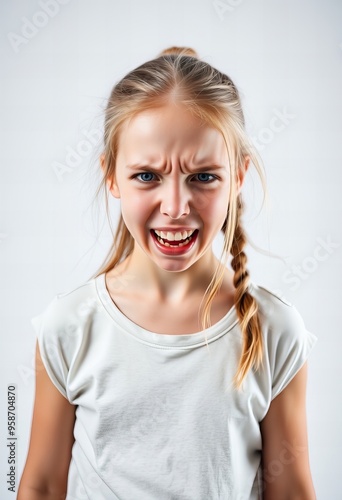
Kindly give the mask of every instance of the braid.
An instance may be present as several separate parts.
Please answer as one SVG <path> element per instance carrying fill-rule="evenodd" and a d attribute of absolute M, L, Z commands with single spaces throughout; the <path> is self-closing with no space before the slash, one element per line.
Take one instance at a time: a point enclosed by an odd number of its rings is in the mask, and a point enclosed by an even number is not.
<path fill-rule="evenodd" d="M 231 250 L 232 257 L 231 266 L 234 272 L 234 277 L 233 282 L 236 290 L 234 301 L 242 333 L 243 341 L 243 348 L 237 371 L 233 380 L 237 388 L 240 388 L 244 379 L 252 365 L 255 363 L 258 369 L 262 360 L 262 336 L 260 323 L 258 313 L 258 306 L 256 300 L 248 291 L 250 280 L 250 276 L 246 267 L 247 257 L 243 249 L 246 245 L 247 239 L 241 224 L 241 219 L 244 207 L 240 194 L 237 199 L 237 216 L 236 225 Z"/>

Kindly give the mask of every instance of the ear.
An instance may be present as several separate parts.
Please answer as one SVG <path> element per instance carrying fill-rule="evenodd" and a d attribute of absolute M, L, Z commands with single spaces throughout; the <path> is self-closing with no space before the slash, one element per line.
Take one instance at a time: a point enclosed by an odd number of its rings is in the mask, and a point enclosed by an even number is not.
<path fill-rule="evenodd" d="M 116 198 L 120 198 L 120 194 L 118 186 L 116 182 L 115 178 L 111 179 L 107 179 L 106 183 L 111 194 Z M 105 154 L 104 153 L 100 155 L 100 164 L 104 175 L 106 174 Z"/>
<path fill-rule="evenodd" d="M 243 163 L 239 169 L 238 172 L 238 193 L 240 193 L 244 180 L 246 174 L 250 164 L 250 157 L 248 156 L 246 156 Z"/>

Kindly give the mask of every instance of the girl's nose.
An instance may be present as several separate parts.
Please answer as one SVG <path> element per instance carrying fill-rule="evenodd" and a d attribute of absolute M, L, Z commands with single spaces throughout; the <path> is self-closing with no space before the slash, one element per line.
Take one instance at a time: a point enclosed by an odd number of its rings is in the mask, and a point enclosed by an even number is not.
<path fill-rule="evenodd" d="M 165 189 L 163 190 L 161 202 L 160 206 L 160 210 L 162 214 L 167 215 L 172 219 L 177 219 L 190 213 L 189 200 L 189 193 L 186 187 L 180 185 L 179 182 L 174 182 L 171 184 L 165 185 Z"/>

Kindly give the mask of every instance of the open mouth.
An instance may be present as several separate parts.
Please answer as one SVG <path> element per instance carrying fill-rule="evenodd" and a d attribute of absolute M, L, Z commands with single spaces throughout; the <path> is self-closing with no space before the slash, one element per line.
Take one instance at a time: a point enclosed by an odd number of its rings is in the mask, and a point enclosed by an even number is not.
<path fill-rule="evenodd" d="M 158 250 L 163 254 L 169 256 L 179 256 L 185 254 L 192 249 L 196 242 L 199 231 L 198 229 L 191 230 L 178 232 L 174 232 L 155 230 L 151 229 L 150 232 L 153 240 Z"/>
<path fill-rule="evenodd" d="M 187 245 L 194 239 L 198 232 L 196 228 L 195 230 L 186 231 L 173 233 L 169 232 L 165 232 L 156 230 L 151 230 L 153 235 L 160 244 L 166 247 L 180 248 Z"/>

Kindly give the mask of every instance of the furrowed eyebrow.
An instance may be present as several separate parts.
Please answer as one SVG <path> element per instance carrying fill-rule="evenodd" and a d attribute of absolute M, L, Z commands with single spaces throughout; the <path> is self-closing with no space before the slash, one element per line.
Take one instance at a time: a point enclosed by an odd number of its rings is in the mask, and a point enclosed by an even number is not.
<path fill-rule="evenodd" d="M 210 164 L 206 166 L 198 167 L 195 166 L 193 170 L 195 171 L 193 172 L 207 172 L 216 170 L 220 170 L 225 169 L 225 166 L 221 165 L 214 164 L 210 163 Z"/>
<path fill-rule="evenodd" d="M 126 169 L 127 168 L 131 170 L 149 170 L 153 169 L 154 170 L 158 170 L 157 168 L 150 165 L 133 164 L 131 165 L 126 165 Z"/>
<path fill-rule="evenodd" d="M 188 168 L 185 170 L 191 173 L 206 172 L 220 170 L 225 169 L 226 167 L 222 165 L 214 164 L 210 163 L 210 164 L 206 166 L 196 167 L 190 170 Z M 126 169 L 127 168 L 131 170 L 148 171 L 154 170 L 155 171 L 160 171 L 160 169 L 156 167 L 150 166 L 152 165 L 130 164 L 132 165 L 126 165 Z"/>

